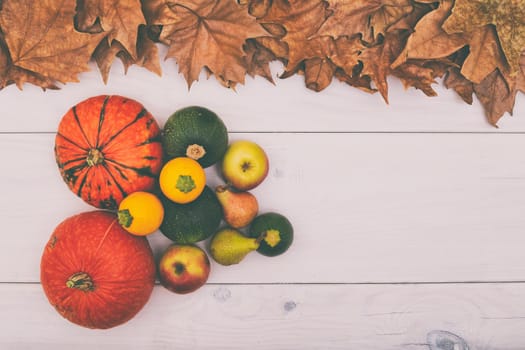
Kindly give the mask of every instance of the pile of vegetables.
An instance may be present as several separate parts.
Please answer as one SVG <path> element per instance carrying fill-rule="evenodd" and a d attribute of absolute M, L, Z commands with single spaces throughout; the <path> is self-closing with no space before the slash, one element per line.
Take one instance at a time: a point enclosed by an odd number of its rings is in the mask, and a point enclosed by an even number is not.
<path fill-rule="evenodd" d="M 89 98 L 73 106 L 61 119 L 55 139 L 55 157 L 61 176 L 71 191 L 96 209 L 69 217 L 56 227 L 44 249 L 41 261 L 41 282 L 48 300 L 63 317 L 76 324 L 90 328 L 109 328 L 125 323 L 140 311 L 150 298 L 156 278 L 169 290 L 181 294 L 192 292 L 204 285 L 209 275 L 211 265 L 205 250 L 197 244 L 209 239 L 208 252 L 217 263 L 227 266 L 238 263 L 250 252 L 256 250 L 267 256 L 280 255 L 288 249 L 293 239 L 293 228 L 285 217 L 277 213 L 259 214 L 257 199 L 248 191 L 259 185 L 268 175 L 269 162 L 266 153 L 259 145 L 247 140 L 229 142 L 227 130 L 223 122 L 214 112 L 202 107 L 193 106 L 176 111 L 166 122 L 163 129 L 141 103 L 125 97 L 103 95 Z M 159 232 L 172 241 L 156 262 L 147 236 Z M 218 164 L 225 183 L 214 190 L 207 185 L 205 168 Z"/>

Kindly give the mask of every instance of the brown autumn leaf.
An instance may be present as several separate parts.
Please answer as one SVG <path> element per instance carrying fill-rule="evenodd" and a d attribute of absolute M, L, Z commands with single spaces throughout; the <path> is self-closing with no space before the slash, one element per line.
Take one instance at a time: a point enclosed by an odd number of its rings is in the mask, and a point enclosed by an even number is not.
<path fill-rule="evenodd" d="M 42 87 L 44 89 L 58 89 L 58 87 L 54 81 L 39 74 L 18 67 L 13 65 L 9 53 L 2 36 L 0 34 L 0 90 L 11 84 L 16 84 L 19 89 L 22 89 L 25 83 L 30 83 L 34 85 Z"/>
<path fill-rule="evenodd" d="M 311 57 L 304 60 L 303 63 L 297 66 L 291 71 L 287 70 L 281 76 L 281 78 L 286 78 L 296 73 L 304 74 L 306 86 L 311 89 L 318 92 L 326 88 L 331 82 L 336 70 L 341 70 L 349 76 L 353 74 L 355 68 L 359 63 L 359 54 L 366 48 L 358 36 L 352 38 L 340 37 L 336 40 L 329 36 L 311 38 L 305 52 L 311 52 Z M 351 79 L 346 79 L 347 84 L 351 82 Z"/>
<path fill-rule="evenodd" d="M 175 58 L 179 66 L 179 70 L 184 76 L 189 86 L 198 79 L 200 73 L 205 67 L 227 86 L 232 87 L 237 83 L 244 83 L 247 68 L 244 58 L 243 46 L 247 39 L 267 35 L 267 33 L 243 7 L 230 0 L 201 0 L 195 1 L 183 0 L 166 3 L 169 9 L 177 20 L 171 24 L 165 24 L 159 38 L 159 40 L 169 46 L 167 58 Z"/>
<path fill-rule="evenodd" d="M 474 84 L 460 73 L 460 69 L 456 67 L 452 67 L 447 73 L 444 79 L 444 86 L 449 89 L 453 89 L 466 103 L 471 104 L 473 103 Z"/>
<path fill-rule="evenodd" d="M 427 14 L 415 25 L 414 32 L 409 37 L 404 49 L 396 60 L 392 64 L 393 68 L 401 65 L 410 59 L 439 59 L 449 56 L 463 47 L 468 43 L 466 36 L 462 33 L 449 34 L 441 28 L 442 24 L 449 15 L 453 4 L 453 0 L 443 0 L 437 9 Z"/>
<path fill-rule="evenodd" d="M 8 66 L 3 73 L 7 72 L 8 77 L 1 77 L 5 81 L 12 81 L 19 86 L 25 82 L 35 83 L 44 87 L 51 87 L 56 83 L 77 82 L 79 73 L 89 70 L 88 63 L 95 44 L 98 39 L 96 35 L 81 33 L 75 30 L 73 20 L 76 4 L 76 0 L 63 0 L 59 1 L 47 0 L 36 1 L 28 0 L 4 0 L 0 14 L 0 26 L 4 34 L 5 42 L 9 53 Z"/>
<path fill-rule="evenodd" d="M 316 57 L 309 59 L 305 60 L 304 65 L 304 69 L 305 81 L 306 87 L 317 92 L 324 90 L 325 88 L 329 86 L 333 78 L 335 71 L 337 68 L 331 60 L 327 58 Z"/>
<path fill-rule="evenodd" d="M 107 40 L 102 40 L 94 51 L 93 56 L 102 75 L 104 83 L 107 83 L 111 66 L 117 56 L 123 62 L 125 74 L 131 65 L 137 65 L 143 67 L 156 74 L 161 76 L 161 70 L 158 52 L 158 48 L 147 34 L 147 30 L 145 26 L 140 26 L 136 50 L 138 58 L 134 59 L 128 51 L 119 41 L 113 40 L 110 46 Z"/>
<path fill-rule="evenodd" d="M 370 77 L 366 75 L 360 75 L 360 71 L 362 68 L 360 64 L 354 68 L 354 70 L 351 74 L 347 74 L 346 72 L 341 69 L 337 69 L 334 75 L 338 80 L 363 91 L 367 93 L 374 93 L 378 91 L 375 89 L 371 86 L 372 81 Z"/>
<path fill-rule="evenodd" d="M 497 68 L 503 71 L 507 71 L 508 67 L 498 41 L 498 39 L 493 26 L 487 25 L 476 30 L 469 35 L 469 54 L 462 65 L 461 72 L 467 79 L 475 83 L 479 83 Z"/>
<path fill-rule="evenodd" d="M 484 108 L 486 116 L 490 124 L 497 127 L 497 123 L 502 116 L 506 113 L 512 115 L 517 91 L 515 82 L 508 84 L 509 79 L 504 76 L 497 68 L 490 74 L 479 84 L 474 84 L 474 92 Z"/>
<path fill-rule="evenodd" d="M 104 40 L 108 40 L 108 45 L 112 46 L 114 39 L 120 43 L 133 59 L 137 59 L 137 42 L 139 26 L 145 24 L 145 19 L 141 9 L 141 4 L 140 0 L 78 0 L 76 20 L 76 24 L 79 30 L 92 33 L 95 32 L 102 32 L 106 33 Z"/>
<path fill-rule="evenodd" d="M 404 42 L 403 38 L 399 32 L 390 32 L 385 35 L 384 40 L 380 43 L 366 49 L 360 54 L 359 59 L 363 65 L 361 75 L 365 76 L 369 76 L 376 86 L 386 103 L 388 103 L 388 86 L 387 77 L 393 72 L 391 66 L 395 59 L 403 48 Z"/>
<path fill-rule="evenodd" d="M 402 82 L 405 88 L 413 87 L 422 91 L 428 96 L 437 96 L 436 92 L 431 85 L 436 83 L 436 78 L 440 78 L 444 73 L 444 69 L 440 66 L 435 67 L 432 61 L 428 62 L 422 60 L 418 61 L 408 61 L 392 70 L 392 75 L 398 77 Z"/>
<path fill-rule="evenodd" d="M 316 34 L 318 29 L 328 15 L 326 5 L 323 1 L 315 0 L 274 0 L 266 12 L 265 16 L 257 20 L 272 34 L 278 37 L 282 36 L 281 40 L 287 44 L 288 48 L 288 59 L 286 67 L 288 72 L 296 70 L 298 65 L 304 60 L 312 58 L 325 56 L 325 51 L 323 39 L 310 38 Z"/>
<path fill-rule="evenodd" d="M 524 51 L 521 56 L 520 61 L 520 71 L 518 74 L 516 86 L 517 89 L 522 92 L 525 93 L 525 51 Z"/>
<path fill-rule="evenodd" d="M 170 8 L 174 2 L 170 0 L 142 0 L 142 10 L 144 14 L 146 21 L 148 25 L 168 25 L 176 23 L 179 19 L 178 14 Z"/>
<path fill-rule="evenodd" d="M 271 62 L 277 59 L 273 52 L 260 44 L 254 39 L 248 39 L 244 46 L 244 50 L 246 54 L 246 62 L 247 72 L 250 76 L 254 77 L 258 75 L 263 77 L 273 84 L 274 82 L 269 65 L 270 61 Z"/>
<path fill-rule="evenodd" d="M 511 69 L 511 75 L 517 74 L 519 67 L 519 62 L 521 54 L 525 49 L 525 0 L 456 0 L 452 13 L 444 23 L 442 28 L 448 33 L 471 33 L 487 25 L 494 25 L 496 29 L 499 42 L 508 63 Z"/>
<path fill-rule="evenodd" d="M 413 9 L 411 0 L 355 0 L 351 1 L 345 0 L 328 0 L 329 8 L 334 13 L 323 24 L 319 30 L 318 35 L 329 35 L 335 38 L 342 36 L 352 36 L 356 34 L 361 34 L 364 41 L 370 43 L 375 42 L 379 34 L 384 34 L 390 26 L 409 14 Z"/>

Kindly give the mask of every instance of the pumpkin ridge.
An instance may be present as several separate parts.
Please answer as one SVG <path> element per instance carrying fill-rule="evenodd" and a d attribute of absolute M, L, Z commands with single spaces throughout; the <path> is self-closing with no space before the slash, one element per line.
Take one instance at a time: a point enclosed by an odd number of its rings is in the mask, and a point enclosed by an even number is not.
<path fill-rule="evenodd" d="M 84 186 L 86 182 L 88 175 L 88 174 L 90 171 L 89 167 L 84 173 L 84 177 L 82 178 L 81 182 L 77 191 L 77 196 L 81 196 L 81 193 Z M 78 176 L 77 175 L 75 182 L 74 180 L 74 183 L 75 185 L 78 180 Z"/>
<path fill-rule="evenodd" d="M 71 167 L 67 169 L 62 165 L 60 165 L 60 169 L 62 169 L 65 177 L 66 182 L 70 183 L 73 185 L 75 185 L 79 177 L 78 173 L 85 169 L 85 164 L 84 163 Z"/>
<path fill-rule="evenodd" d="M 161 137 L 160 133 L 153 137 L 148 139 L 136 145 L 136 147 L 139 147 L 147 145 L 154 143 L 157 143 L 162 144 Z"/>
<path fill-rule="evenodd" d="M 64 140 L 86 152 L 88 151 L 88 149 L 81 146 L 77 143 L 65 136 L 59 132 L 57 132 L 57 136 L 58 136 L 64 139 Z"/>
<path fill-rule="evenodd" d="M 75 105 L 72 109 L 73 115 L 76 122 L 86 142 L 89 146 L 90 148 L 94 148 L 93 147 L 86 134 L 84 129 L 81 124 L 76 110 L 76 106 Z"/>
<path fill-rule="evenodd" d="M 131 126 L 139 120 L 144 117 L 148 115 L 147 109 L 143 108 L 141 110 L 134 119 L 117 132 L 115 133 L 102 145 L 98 148 L 102 149 L 106 147 L 116 138 L 129 127 Z"/>
<path fill-rule="evenodd" d="M 141 176 L 146 176 L 152 178 L 156 178 L 156 176 L 153 172 L 151 168 L 151 167 L 148 166 L 140 168 L 129 166 L 108 158 L 104 159 L 108 162 L 112 163 L 117 166 L 134 171 Z"/>
<path fill-rule="evenodd" d="M 67 161 L 62 163 L 62 166 L 66 166 L 72 163 L 81 161 L 85 160 L 85 158 L 87 157 L 84 156 L 80 157 L 68 160 Z M 86 165 L 82 164 L 82 167 Z"/>
<path fill-rule="evenodd" d="M 96 146 L 94 147 L 98 148 L 99 147 L 100 135 L 105 115 L 106 106 L 110 97 L 111 96 L 106 96 L 101 107 L 100 113 L 99 116 L 99 120 L 97 133 L 96 140 Z"/>
<path fill-rule="evenodd" d="M 102 166 L 107 173 L 110 177 L 113 182 L 114 185 L 118 188 L 124 198 L 125 197 L 127 196 L 127 192 L 123 189 L 119 182 L 115 179 L 115 177 L 111 171 L 109 169 L 107 164 L 102 164 Z M 127 177 L 120 175 L 124 178 L 126 178 Z"/>

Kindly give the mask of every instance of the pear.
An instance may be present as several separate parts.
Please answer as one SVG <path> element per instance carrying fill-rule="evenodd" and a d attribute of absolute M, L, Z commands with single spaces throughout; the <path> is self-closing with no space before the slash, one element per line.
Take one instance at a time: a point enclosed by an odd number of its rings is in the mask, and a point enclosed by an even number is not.
<path fill-rule="evenodd" d="M 257 216 L 258 210 L 258 202 L 255 196 L 249 192 L 236 192 L 232 191 L 226 186 L 218 186 L 215 191 L 218 199 L 223 209 L 224 219 L 232 228 L 241 228 L 246 226 Z"/>
<path fill-rule="evenodd" d="M 250 238 L 245 236 L 238 230 L 231 228 L 223 228 L 214 235 L 210 242 L 210 254 L 215 261 L 220 264 L 225 266 L 237 264 L 243 260 L 245 256 L 259 247 L 261 238 Z"/>

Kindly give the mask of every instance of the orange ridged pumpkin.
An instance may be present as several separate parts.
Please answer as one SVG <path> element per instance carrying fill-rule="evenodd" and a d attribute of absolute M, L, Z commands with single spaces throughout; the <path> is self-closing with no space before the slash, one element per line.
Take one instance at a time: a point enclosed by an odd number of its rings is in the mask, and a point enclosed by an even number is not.
<path fill-rule="evenodd" d="M 57 226 L 42 253 L 40 277 L 42 286 L 50 304 L 54 306 L 57 312 L 73 323 L 89 328 L 105 329 L 117 326 L 127 321 L 137 314 L 150 298 L 155 283 L 156 267 L 152 251 L 147 239 L 127 233 L 119 224 L 115 213 L 100 210 L 78 214 L 66 219 Z"/>
<path fill-rule="evenodd" d="M 162 165 L 162 149 L 159 126 L 153 116 L 137 101 L 119 96 L 103 95 L 87 99 L 74 106 L 62 117 L 55 139 L 55 155 L 62 177 L 72 191 L 89 204 L 102 209 L 116 209 L 125 196 L 136 191 L 148 191 L 153 189 Z"/>

